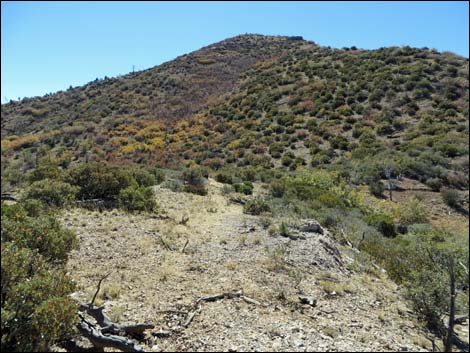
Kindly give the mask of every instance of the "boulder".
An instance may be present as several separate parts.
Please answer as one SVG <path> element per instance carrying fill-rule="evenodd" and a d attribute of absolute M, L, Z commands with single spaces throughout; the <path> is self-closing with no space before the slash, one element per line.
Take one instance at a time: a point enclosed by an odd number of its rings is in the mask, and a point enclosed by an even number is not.
<path fill-rule="evenodd" d="M 319 222 L 313 219 L 307 219 L 309 220 L 305 220 L 303 225 L 301 226 L 300 230 L 303 232 L 312 232 L 316 233 L 323 234 L 323 229 L 319 223 Z"/>

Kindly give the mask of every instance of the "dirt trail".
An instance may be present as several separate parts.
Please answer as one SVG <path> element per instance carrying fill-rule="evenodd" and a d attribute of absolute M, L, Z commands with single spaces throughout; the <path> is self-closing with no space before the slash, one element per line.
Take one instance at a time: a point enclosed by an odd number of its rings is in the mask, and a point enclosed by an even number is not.
<path fill-rule="evenodd" d="M 254 351 L 395 351 L 405 350 L 424 351 L 432 345 L 412 317 L 405 303 L 400 298 L 397 287 L 383 276 L 357 274 L 347 269 L 352 259 L 345 253 L 335 260 L 337 245 L 327 234 L 309 233 L 304 239 L 294 240 L 278 236 L 270 236 L 260 217 L 243 214 L 242 206 L 229 202 L 229 196 L 222 194 L 222 185 L 210 179 L 208 196 L 199 196 L 156 187 L 158 201 L 167 218 L 160 215 L 137 214 L 131 215 L 115 210 L 101 213 L 75 209 L 66 212 L 62 217 L 64 224 L 78 233 L 81 247 L 72 253 L 68 265 L 69 272 L 78 284 L 77 297 L 84 301 L 89 300 L 101 275 L 111 271 L 99 299 L 113 319 L 123 322 L 148 322 L 156 325 L 156 331 L 161 329 L 173 332 L 169 338 L 156 338 L 150 334 L 144 346 L 147 351 L 224 351 L 231 350 Z M 221 300 L 202 304 L 201 309 L 187 328 L 182 327 L 188 315 L 161 311 L 173 310 L 190 312 L 197 298 L 238 289 L 263 305 L 248 303 L 239 298 Z M 313 296 L 317 301 L 316 307 L 300 304 L 298 294 Z M 179 224 L 183 217 L 190 217 L 185 225 Z M 159 237 L 174 250 L 168 251 Z M 260 186 L 256 185 L 256 193 L 261 192 Z M 187 240 L 185 251 L 181 252 Z"/>

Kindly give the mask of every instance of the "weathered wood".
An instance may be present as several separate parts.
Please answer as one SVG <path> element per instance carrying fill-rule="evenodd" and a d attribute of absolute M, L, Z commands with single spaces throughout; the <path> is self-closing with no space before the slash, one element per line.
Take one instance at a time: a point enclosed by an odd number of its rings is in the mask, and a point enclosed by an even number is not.
<path fill-rule="evenodd" d="M 462 324 L 467 320 L 469 319 L 469 315 L 467 313 L 467 315 L 456 318 L 455 317 L 454 324 Z"/>
<path fill-rule="evenodd" d="M 5 200 L 18 202 L 18 200 L 9 193 L 1 193 L 1 200 Z"/>
<path fill-rule="evenodd" d="M 81 315 L 81 322 L 76 326 L 81 333 L 81 334 L 91 341 L 94 346 L 98 348 L 110 347 L 118 349 L 125 352 L 145 352 L 142 348 L 129 339 L 115 335 L 107 335 L 102 333 L 102 331 L 87 321 Z"/>
<path fill-rule="evenodd" d="M 201 307 L 198 307 L 197 309 L 189 313 L 188 317 L 186 321 L 183 325 L 183 327 L 187 328 L 189 326 L 196 315 L 197 314 L 199 314 L 201 310 Z"/>
<path fill-rule="evenodd" d="M 90 303 L 90 306 L 93 306 L 95 300 L 98 293 L 99 292 L 102 281 L 108 277 L 111 273 L 110 271 L 109 273 L 103 276 L 99 281 L 97 287 L 97 289 Z"/>
<path fill-rule="evenodd" d="M 154 328 L 154 325 L 150 324 L 139 324 L 122 326 L 114 323 L 111 320 L 103 311 L 104 307 L 93 306 L 86 304 L 80 304 L 80 310 L 85 312 L 94 318 L 99 326 L 101 326 L 101 333 L 108 333 L 119 334 L 123 332 L 127 334 L 142 334 L 145 330 Z"/>
<path fill-rule="evenodd" d="M 186 241 L 181 251 L 181 253 L 184 253 L 185 250 L 187 245 L 188 245 L 189 241 L 189 239 L 187 240 Z"/>

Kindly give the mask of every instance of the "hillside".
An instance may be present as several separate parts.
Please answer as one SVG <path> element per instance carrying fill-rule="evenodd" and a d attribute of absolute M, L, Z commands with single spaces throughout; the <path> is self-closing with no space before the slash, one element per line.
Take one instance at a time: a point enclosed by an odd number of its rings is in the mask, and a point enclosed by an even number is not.
<path fill-rule="evenodd" d="M 378 165 L 386 161 L 404 175 L 436 187 L 442 184 L 455 188 L 468 188 L 468 59 L 424 48 L 396 47 L 369 51 L 354 48 L 332 49 L 293 37 L 271 37 L 256 35 L 243 35 L 220 42 L 151 69 L 116 78 L 100 80 L 59 93 L 2 105 L 2 153 L 6 157 L 27 151 L 31 154 L 26 163 L 33 164 L 35 153 L 42 155 L 49 150 L 65 163 L 83 160 L 85 154 L 96 160 L 106 160 L 113 163 L 140 163 L 176 167 L 184 163 L 195 162 L 218 170 L 221 166 L 254 167 L 265 170 L 277 167 L 293 170 L 304 166 L 316 168 L 333 164 L 355 171 L 357 182 L 362 182 L 383 167 Z M 24 170 L 32 165 L 23 165 Z"/>
<path fill-rule="evenodd" d="M 5 104 L 1 106 L 2 215 L 2 350 L 84 350 L 93 343 L 96 349 L 104 348 L 96 335 L 117 334 L 113 339 L 139 352 L 135 344 L 152 351 L 323 351 L 420 351 L 443 350 L 447 341 L 457 350 L 468 351 L 469 232 L 469 59 L 427 48 L 394 47 L 371 50 L 325 47 L 299 37 L 249 35 L 229 38 L 150 69 L 114 78 L 104 78 L 61 92 Z M 457 317 L 454 337 L 447 334 L 451 306 Z M 108 325 L 92 314 L 103 310 L 115 324 Z M 450 301 L 449 282 L 456 284 L 455 304 Z M 93 327 L 95 336 L 85 334 Z"/>

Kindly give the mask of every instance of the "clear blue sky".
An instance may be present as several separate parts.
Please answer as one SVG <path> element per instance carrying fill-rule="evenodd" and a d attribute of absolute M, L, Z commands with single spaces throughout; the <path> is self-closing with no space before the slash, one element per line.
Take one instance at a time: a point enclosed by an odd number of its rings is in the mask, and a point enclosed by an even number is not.
<path fill-rule="evenodd" d="M 450 51 L 469 57 L 469 6 L 467 2 L 255 2 L 6 2 L 1 2 L 1 101 L 46 94 L 86 83 L 98 77 L 113 76 L 130 72 L 134 64 L 137 71 L 154 66 L 223 39 L 243 33 L 254 33 L 270 35 L 300 35 L 321 45 L 334 47 L 353 46 L 369 49 L 395 45 L 425 46 L 443 51 Z"/>

